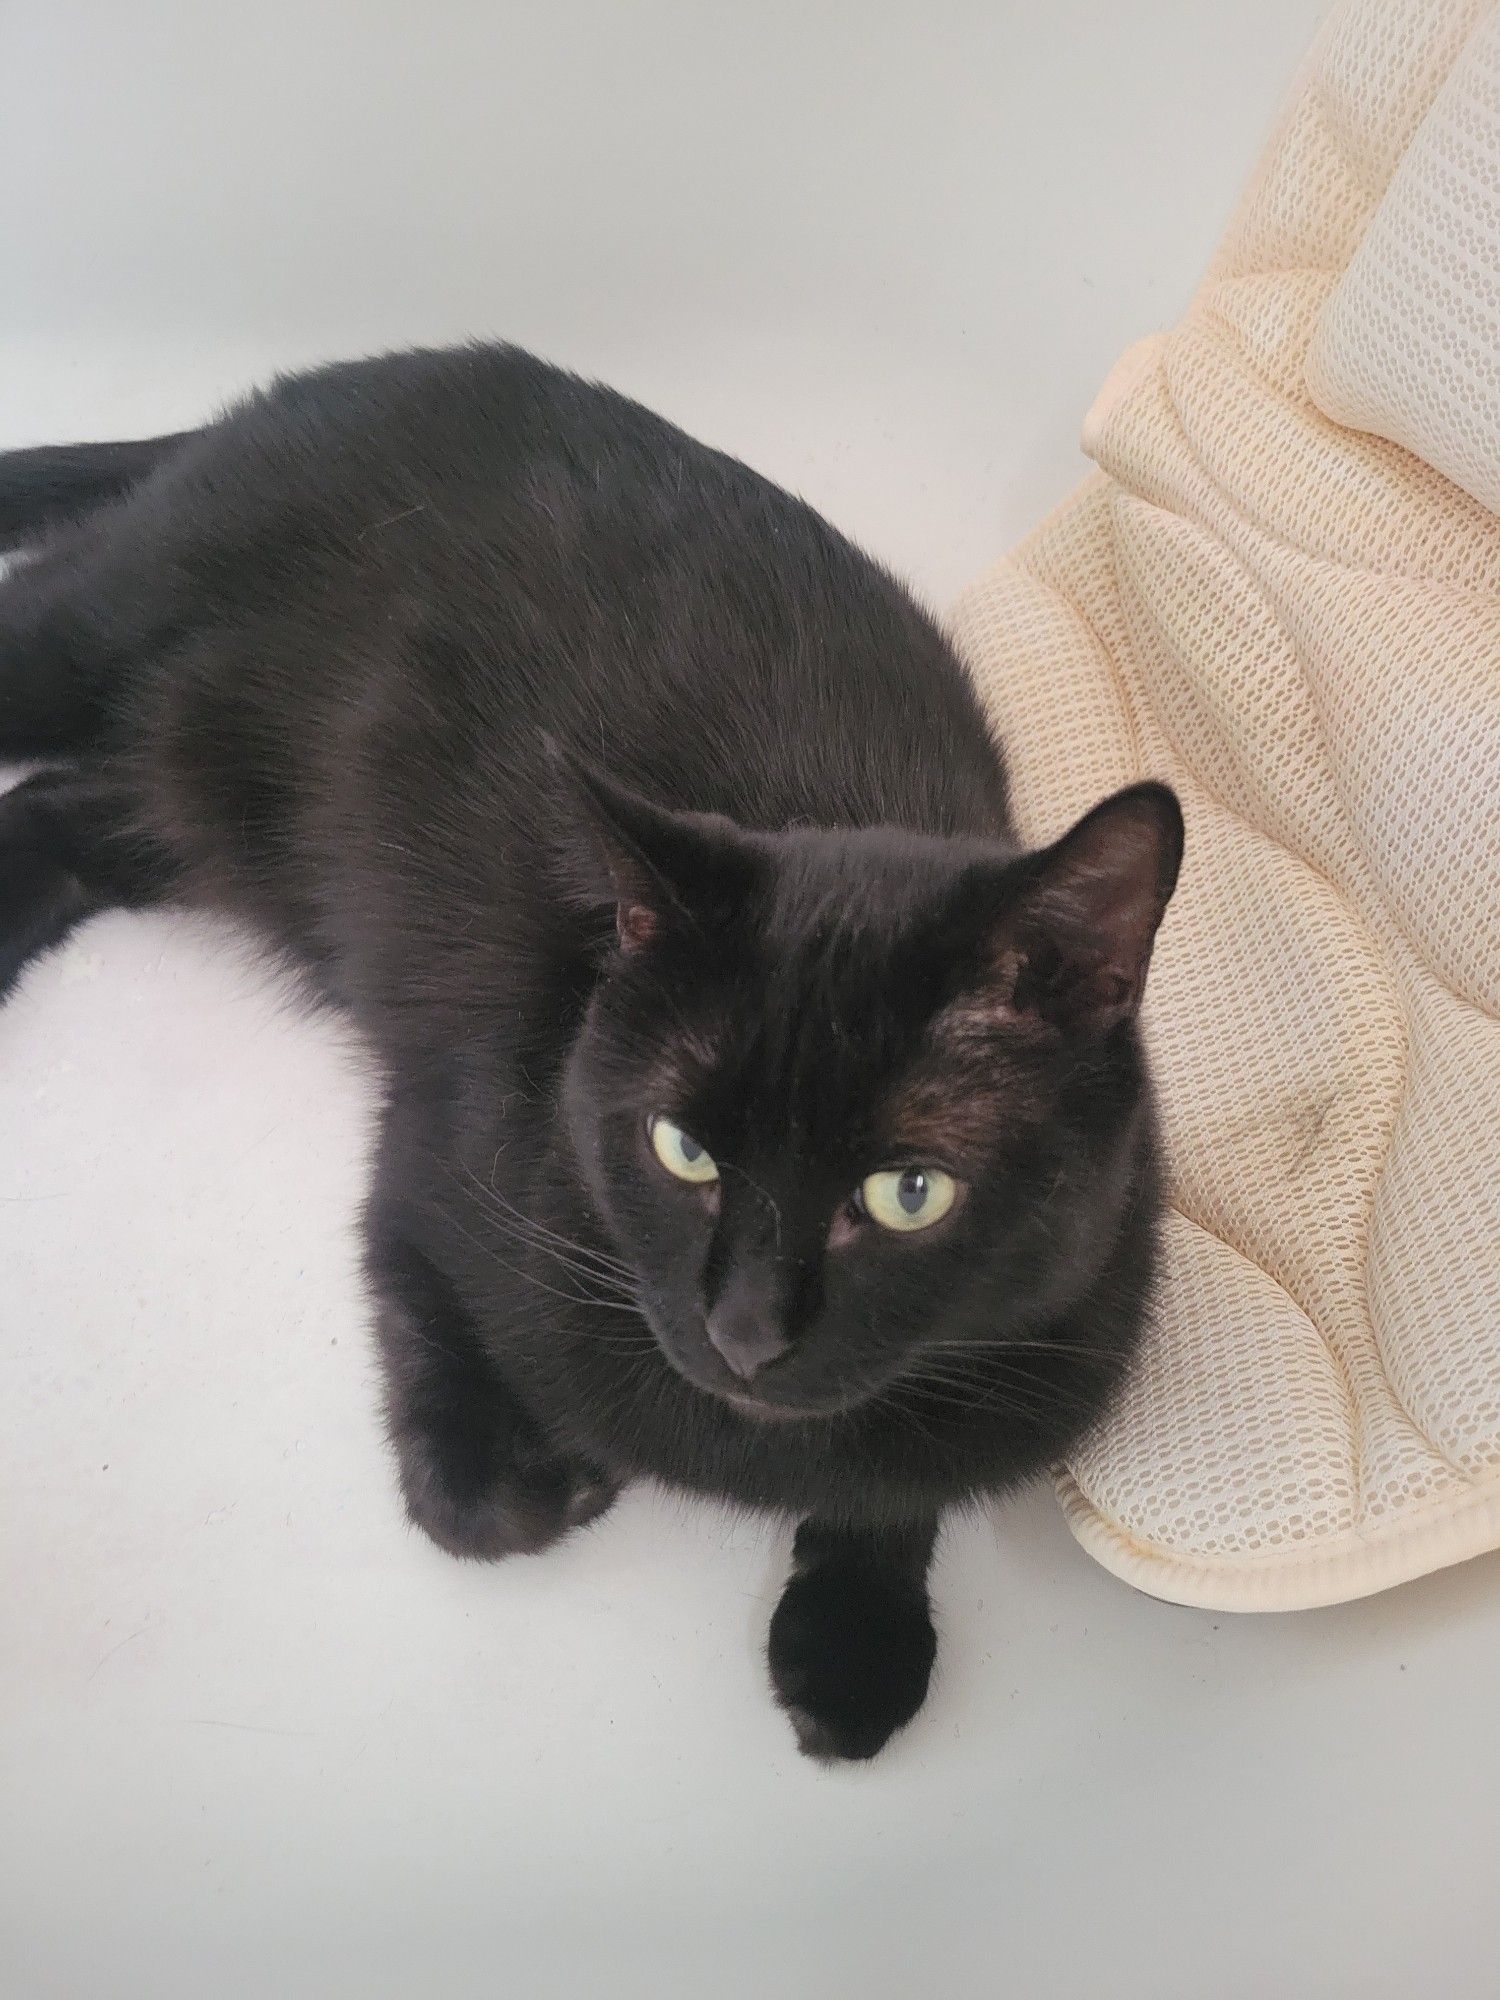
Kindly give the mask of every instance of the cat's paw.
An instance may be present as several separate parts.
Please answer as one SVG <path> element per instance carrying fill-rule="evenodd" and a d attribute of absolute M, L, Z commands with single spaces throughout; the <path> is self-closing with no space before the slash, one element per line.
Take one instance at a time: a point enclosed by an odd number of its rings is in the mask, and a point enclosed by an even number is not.
<path fill-rule="evenodd" d="M 872 1758 L 917 1712 L 926 1696 L 937 1647 L 926 1590 L 866 1567 L 830 1560 L 799 1570 L 788 1584 L 770 1624 L 768 1657 L 773 1687 L 806 1755 L 823 1762 Z"/>
<path fill-rule="evenodd" d="M 460 1435 L 408 1430 L 396 1438 L 402 1491 L 410 1520 L 441 1548 L 460 1559 L 495 1561 L 511 1555 L 539 1553 L 608 1509 L 619 1489 L 602 1471 L 585 1461 L 558 1453 L 533 1428 L 515 1426 Z"/>

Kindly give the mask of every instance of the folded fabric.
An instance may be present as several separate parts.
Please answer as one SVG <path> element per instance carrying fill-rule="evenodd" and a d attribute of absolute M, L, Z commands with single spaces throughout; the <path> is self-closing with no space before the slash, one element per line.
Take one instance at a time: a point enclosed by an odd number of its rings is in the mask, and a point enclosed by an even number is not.
<path fill-rule="evenodd" d="M 1405 445 L 1492 509 L 1500 509 L 1500 107 L 1500 11 L 1493 11 L 1475 29 L 1397 168 L 1357 251 L 1322 312 L 1308 359 L 1308 386 L 1327 415 Z"/>
<path fill-rule="evenodd" d="M 1088 1551 L 1125 1579 L 1162 1598 L 1226 1609 L 1292 1609 L 1357 1596 L 1500 1544 L 1500 522 L 1478 496 L 1500 479 L 1494 403 L 1459 394 L 1435 415 L 1423 367 L 1402 358 L 1340 423 L 1320 409 L 1308 384 L 1309 354 L 1331 408 L 1362 354 L 1410 355 L 1395 319 L 1371 328 L 1383 230 L 1405 241 L 1382 202 L 1407 199 L 1414 148 L 1446 144 L 1444 82 L 1490 63 L 1490 9 L 1461 0 L 1348 0 L 1324 29 L 1218 257 L 1180 327 L 1128 353 L 1089 416 L 1084 442 L 1100 468 L 1078 495 L 962 599 L 954 623 L 1010 752 L 1021 825 L 1044 840 L 1104 791 L 1149 772 L 1178 786 L 1188 820 L 1188 862 L 1159 943 L 1146 1011 L 1174 1177 L 1161 1299 L 1142 1365 L 1121 1407 L 1057 1474 L 1068 1523 Z M 1500 152 L 1492 129 L 1464 157 L 1492 175 Z M 1431 302 L 1406 317 L 1431 331 Z"/>

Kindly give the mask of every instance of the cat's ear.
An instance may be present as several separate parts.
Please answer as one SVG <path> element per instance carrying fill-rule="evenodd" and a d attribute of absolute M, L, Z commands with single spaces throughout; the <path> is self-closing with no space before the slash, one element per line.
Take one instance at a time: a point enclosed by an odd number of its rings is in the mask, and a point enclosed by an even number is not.
<path fill-rule="evenodd" d="M 1164 784 L 1142 783 L 1119 792 L 1095 807 L 1054 845 L 1025 859 L 1018 891 L 1007 902 L 992 940 L 993 996 L 1012 1017 L 1041 1019 L 1068 1034 L 1100 1036 L 1135 1014 L 1141 1001 L 1156 932 L 1176 883 L 1183 850 L 1183 820 L 1176 797 Z"/>
<path fill-rule="evenodd" d="M 557 781 L 558 806 L 568 821 L 557 841 L 569 900 L 579 909 L 597 911 L 612 904 L 618 948 L 626 954 L 642 951 L 667 931 L 701 930 L 748 886 L 749 847 L 733 822 L 716 815 L 670 810 L 617 783 L 594 765 L 559 749 L 548 739 L 549 758 Z"/>

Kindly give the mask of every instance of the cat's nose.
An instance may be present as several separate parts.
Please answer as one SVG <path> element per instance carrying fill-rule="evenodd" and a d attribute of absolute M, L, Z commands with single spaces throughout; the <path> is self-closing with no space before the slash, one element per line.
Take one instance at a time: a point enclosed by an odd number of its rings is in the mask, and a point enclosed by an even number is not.
<path fill-rule="evenodd" d="M 726 1298 L 721 1300 L 707 1316 L 707 1329 L 710 1341 L 723 1360 L 741 1379 L 748 1380 L 785 1351 L 790 1343 L 775 1321 L 753 1303 Z"/>

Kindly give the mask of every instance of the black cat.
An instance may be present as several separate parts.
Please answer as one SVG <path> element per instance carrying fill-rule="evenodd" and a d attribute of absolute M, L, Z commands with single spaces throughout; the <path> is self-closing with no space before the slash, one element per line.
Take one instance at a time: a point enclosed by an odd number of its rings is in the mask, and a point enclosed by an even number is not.
<path fill-rule="evenodd" d="M 868 1757 L 919 1708 L 935 1651 L 925 1578 L 941 1511 L 1005 1489 L 1057 1457 L 1109 1404 L 1143 1327 L 1159 1197 L 1154 1121 L 1133 1017 L 1182 846 L 1175 798 L 1151 783 L 1115 795 L 1046 851 L 1022 852 L 1008 824 L 1003 771 L 965 672 L 902 588 L 797 500 L 622 398 L 504 347 L 476 346 L 336 366 L 282 381 L 199 432 L 153 442 L 18 452 L 0 460 L 0 534 L 30 545 L 0 585 L 0 753 L 54 763 L 0 799 L 0 988 L 80 920 L 112 904 L 191 903 L 250 919 L 360 1024 L 383 1069 L 386 1111 L 365 1228 L 392 1434 L 411 1518 L 455 1555 L 489 1558 L 546 1547 L 640 1475 L 799 1518 L 792 1577 L 770 1627 L 771 1680 L 812 1755 Z"/>

